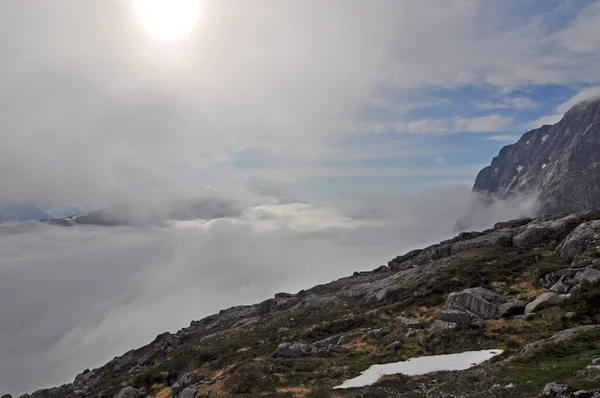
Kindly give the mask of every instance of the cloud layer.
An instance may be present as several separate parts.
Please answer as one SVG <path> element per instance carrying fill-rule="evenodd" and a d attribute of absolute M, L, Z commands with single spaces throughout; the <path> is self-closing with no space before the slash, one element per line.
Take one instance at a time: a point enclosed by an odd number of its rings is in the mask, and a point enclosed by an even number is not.
<path fill-rule="evenodd" d="M 371 270 L 403 252 L 436 242 L 451 235 L 457 215 L 466 211 L 470 195 L 468 189 L 447 189 L 417 196 L 357 194 L 318 204 L 294 203 L 280 205 L 266 204 L 246 208 L 239 216 L 207 221 L 198 220 L 178 221 L 169 226 L 150 228 L 104 227 L 54 227 L 36 224 L 5 228 L 0 236 L 0 355 L 0 386 L 3 392 L 22 393 L 71 381 L 82 370 L 100 365 L 120 354 L 149 342 L 159 333 L 187 326 L 189 322 L 233 305 L 259 302 L 280 291 L 293 292 L 349 274 L 357 270 Z M 522 215 L 523 210 L 498 205 L 491 217 L 473 221 L 479 229 L 495 220 Z"/>

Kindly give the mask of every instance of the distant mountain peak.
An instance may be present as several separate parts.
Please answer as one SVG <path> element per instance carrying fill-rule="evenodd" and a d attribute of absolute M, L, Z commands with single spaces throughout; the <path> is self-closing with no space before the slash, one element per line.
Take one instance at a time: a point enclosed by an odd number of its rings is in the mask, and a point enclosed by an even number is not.
<path fill-rule="evenodd" d="M 505 199 L 518 194 L 539 193 L 538 201 L 541 212 L 554 213 L 586 210 L 600 207 L 600 96 L 582 101 L 571 108 L 557 124 L 543 126 L 525 133 L 517 143 L 503 147 L 489 166 L 481 170 L 476 179 L 473 190 L 485 194 Z"/>

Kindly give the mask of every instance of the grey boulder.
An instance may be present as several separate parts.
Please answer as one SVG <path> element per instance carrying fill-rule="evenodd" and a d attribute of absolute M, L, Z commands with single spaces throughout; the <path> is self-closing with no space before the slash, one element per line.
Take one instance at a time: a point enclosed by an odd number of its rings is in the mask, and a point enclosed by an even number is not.
<path fill-rule="evenodd" d="M 196 398 L 198 395 L 198 387 L 196 386 L 189 386 L 181 391 L 177 396 L 177 398 Z"/>
<path fill-rule="evenodd" d="M 568 293 L 571 287 L 571 285 L 562 280 L 561 280 L 556 283 L 550 287 L 550 291 L 556 293 L 560 294 L 564 294 Z"/>
<path fill-rule="evenodd" d="M 393 343 L 389 344 L 386 348 L 387 351 L 390 351 L 395 352 L 402 348 L 402 343 L 398 341 L 394 341 Z"/>
<path fill-rule="evenodd" d="M 451 330 L 457 328 L 458 325 L 455 323 L 447 322 L 437 319 L 433 324 L 430 329 L 432 331 L 436 331 Z"/>
<path fill-rule="evenodd" d="M 525 308 L 527 304 L 527 301 L 521 300 L 514 300 L 500 305 L 498 309 L 498 315 L 501 317 L 508 317 L 513 316 L 520 315 L 524 314 Z"/>
<path fill-rule="evenodd" d="M 423 327 L 419 321 L 417 320 L 411 319 L 401 316 L 396 318 L 396 324 L 401 327 L 407 329 L 423 329 Z"/>
<path fill-rule="evenodd" d="M 539 296 L 525 307 L 525 315 L 533 313 L 559 304 L 565 300 L 566 296 L 551 292 L 547 292 Z"/>
<path fill-rule="evenodd" d="M 198 381 L 198 376 L 192 373 L 188 373 L 183 376 L 176 382 L 171 386 L 171 393 L 172 397 L 177 397 L 181 391 L 194 384 Z"/>
<path fill-rule="evenodd" d="M 114 398 L 144 398 L 147 396 L 144 394 L 139 390 L 130 386 L 124 388 L 117 393 Z"/>
<path fill-rule="evenodd" d="M 600 271 L 597 270 L 592 268 L 588 268 L 583 271 L 578 272 L 575 276 L 575 280 L 580 283 L 585 281 L 590 283 L 594 283 L 600 280 Z"/>
<path fill-rule="evenodd" d="M 438 319 L 444 322 L 449 323 L 453 323 L 459 326 L 471 326 L 469 325 L 483 326 L 485 325 L 485 321 L 476 315 L 470 312 L 451 309 L 447 309 L 442 311 L 438 315 Z"/>
<path fill-rule="evenodd" d="M 571 259 L 591 248 L 594 248 L 600 244 L 600 220 L 594 220 L 596 221 L 587 222 L 580 225 L 571 232 L 560 244 L 555 250 L 555 254 L 559 257 L 565 259 Z"/>
<path fill-rule="evenodd" d="M 600 326 L 600 325 L 584 325 L 586 326 L 581 326 L 564 330 L 561 331 L 554 334 L 554 335 L 549 338 L 552 340 L 562 340 L 567 338 L 577 333 L 585 332 L 591 330 Z"/>
<path fill-rule="evenodd" d="M 568 398 L 573 396 L 574 390 L 570 387 L 564 384 L 554 383 L 556 382 L 551 382 L 546 385 L 543 390 L 540 396 L 547 397 L 551 397 Z"/>
<path fill-rule="evenodd" d="M 504 302 L 503 298 L 487 289 L 481 287 L 462 290 L 464 291 L 450 293 L 447 299 L 446 306 L 449 309 L 464 310 L 469 311 L 485 319 L 497 318 L 499 311 L 499 306 Z"/>
<path fill-rule="evenodd" d="M 277 348 L 272 354 L 272 356 L 277 357 L 294 357 L 305 356 L 310 355 L 316 353 L 316 349 L 314 346 L 307 344 L 295 344 L 281 343 Z"/>

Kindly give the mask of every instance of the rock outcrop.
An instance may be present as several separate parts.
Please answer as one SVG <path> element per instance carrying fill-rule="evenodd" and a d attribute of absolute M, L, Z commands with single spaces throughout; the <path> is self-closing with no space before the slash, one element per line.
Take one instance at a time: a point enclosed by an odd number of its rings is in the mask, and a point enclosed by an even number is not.
<path fill-rule="evenodd" d="M 503 147 L 490 165 L 479 172 L 472 190 L 494 197 L 509 198 L 521 194 L 534 193 L 538 195 L 537 202 L 542 213 L 556 214 L 563 212 L 574 212 L 600 208 L 600 98 L 595 98 L 576 105 L 555 125 L 546 125 L 525 133 L 517 143 Z"/>
<path fill-rule="evenodd" d="M 597 252 L 600 252 L 600 220 L 594 220 L 594 221 L 583 223 L 573 230 L 557 248 L 555 252 L 557 256 L 566 259 L 572 259 L 588 249 L 592 249 Z"/>
<path fill-rule="evenodd" d="M 147 396 L 144 394 L 140 391 L 139 390 L 132 387 L 127 387 L 120 390 L 118 394 L 116 394 L 114 398 L 144 398 Z"/>
<path fill-rule="evenodd" d="M 459 292 L 452 293 L 447 297 L 446 307 L 450 309 L 465 310 L 477 315 L 482 318 L 487 319 L 496 318 L 499 313 L 499 307 L 505 301 L 502 297 L 484 288 L 476 288 L 466 289 Z"/>
<path fill-rule="evenodd" d="M 525 307 L 525 314 L 535 313 L 539 311 L 559 304 L 565 300 L 566 296 L 554 293 L 555 292 L 546 292 L 548 293 L 543 293 Z"/>

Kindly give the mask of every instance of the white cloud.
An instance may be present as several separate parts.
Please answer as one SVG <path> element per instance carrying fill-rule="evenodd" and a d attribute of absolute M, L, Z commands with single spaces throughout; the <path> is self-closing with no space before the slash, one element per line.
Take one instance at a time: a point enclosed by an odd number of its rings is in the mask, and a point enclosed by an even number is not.
<path fill-rule="evenodd" d="M 384 123 L 376 123 L 358 130 L 359 132 L 382 133 L 390 132 L 412 134 L 444 134 L 467 133 L 485 133 L 501 131 L 509 126 L 514 118 L 495 114 L 485 116 L 469 118 L 454 117 L 454 118 L 433 120 L 425 119 L 408 122 Z"/>
<path fill-rule="evenodd" d="M 558 106 L 555 114 L 544 116 L 528 124 L 529 128 L 537 128 L 547 124 L 552 125 L 557 123 L 561 120 L 565 113 L 575 105 L 585 100 L 600 96 L 600 86 L 593 86 L 580 91 L 569 99 Z"/>
<path fill-rule="evenodd" d="M 446 160 L 445 157 L 441 156 L 437 157 L 435 158 L 437 159 L 435 159 L 438 164 L 444 164 Z"/>
<path fill-rule="evenodd" d="M 515 142 L 519 140 L 520 136 L 516 135 L 495 135 L 485 138 L 488 140 L 503 142 Z"/>
<path fill-rule="evenodd" d="M 311 178 L 344 178 L 349 177 L 353 178 L 384 177 L 416 177 L 439 176 L 468 176 L 474 178 L 479 171 L 487 165 L 481 164 L 466 164 L 468 165 L 448 166 L 420 167 L 421 166 L 407 167 L 375 166 L 366 167 L 364 166 L 346 166 L 342 167 L 324 166 L 319 166 L 289 167 L 284 169 L 268 168 L 258 168 L 243 170 L 239 170 L 239 175 L 248 178 L 253 178 L 275 182 L 292 182 L 299 181 Z"/>
<path fill-rule="evenodd" d="M 579 15 L 560 35 L 560 41 L 565 47 L 575 52 L 595 55 L 597 60 L 598 52 L 600 45 L 600 3 L 592 1 Z"/>
<path fill-rule="evenodd" d="M 558 106 L 557 113 L 565 113 L 575 105 L 585 100 L 596 97 L 600 96 L 600 86 L 595 86 L 582 90 L 575 95 L 571 98 Z"/>
<path fill-rule="evenodd" d="M 507 109 L 527 109 L 532 108 L 536 106 L 535 102 L 529 98 L 520 96 L 522 97 L 506 98 L 499 101 L 484 101 L 475 103 L 475 108 L 482 110 Z"/>

